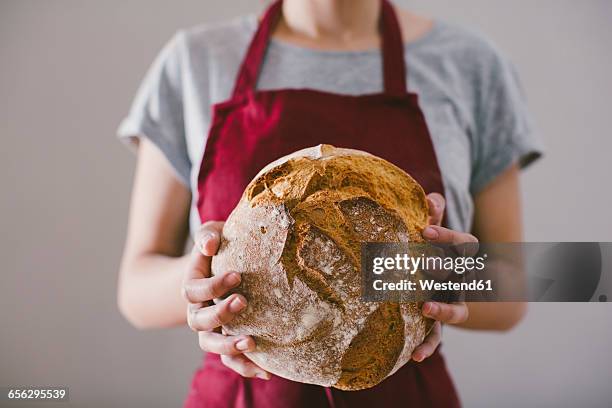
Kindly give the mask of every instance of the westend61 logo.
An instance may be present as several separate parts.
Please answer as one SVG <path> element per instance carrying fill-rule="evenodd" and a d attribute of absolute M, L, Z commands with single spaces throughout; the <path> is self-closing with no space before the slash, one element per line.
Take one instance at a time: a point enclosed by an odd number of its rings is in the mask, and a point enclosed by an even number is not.
<path fill-rule="evenodd" d="M 608 301 L 612 288 L 612 275 L 609 268 L 612 263 L 612 243 L 507 243 L 493 244 L 473 243 L 457 245 L 445 245 L 422 243 L 366 243 L 362 245 L 361 261 L 362 279 L 362 300 L 367 301 L 405 301 L 410 302 L 431 300 L 454 301 L 488 301 L 571 302 Z"/>

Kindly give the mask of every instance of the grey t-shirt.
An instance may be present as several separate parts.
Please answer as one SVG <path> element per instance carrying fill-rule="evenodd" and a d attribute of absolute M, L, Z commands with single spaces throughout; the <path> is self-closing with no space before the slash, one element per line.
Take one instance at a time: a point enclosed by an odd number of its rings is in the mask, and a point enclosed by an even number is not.
<path fill-rule="evenodd" d="M 449 227 L 469 232 L 473 217 L 473 196 L 510 166 L 517 163 L 524 167 L 540 156 L 541 146 L 534 134 L 521 87 L 513 66 L 492 44 L 477 34 L 449 23 L 436 21 L 431 31 L 414 42 L 405 45 L 409 90 L 417 93 L 431 134 L 445 184 Z M 125 141 L 144 136 L 159 147 L 171 164 L 179 180 L 191 188 L 194 197 L 190 218 L 191 231 L 195 230 L 200 221 L 195 207 L 196 181 L 211 119 L 211 105 L 229 99 L 240 63 L 257 25 L 255 15 L 220 24 L 199 26 L 178 32 L 162 50 L 145 76 L 128 115 L 121 124 L 117 134 Z M 342 94 L 362 94 L 382 91 L 382 64 L 380 50 L 356 51 L 323 51 L 304 48 L 272 39 L 258 81 L 258 89 L 307 88 Z"/>

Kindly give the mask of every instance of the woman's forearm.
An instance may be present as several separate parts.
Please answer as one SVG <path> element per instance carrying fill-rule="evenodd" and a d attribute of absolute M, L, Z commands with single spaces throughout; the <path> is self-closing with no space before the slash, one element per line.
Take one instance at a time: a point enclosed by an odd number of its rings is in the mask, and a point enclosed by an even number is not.
<path fill-rule="evenodd" d="M 122 313 L 130 323 L 139 328 L 157 328 L 174 326 L 186 323 L 186 312 L 187 302 L 182 299 L 181 292 L 183 275 L 187 268 L 188 257 L 183 256 L 188 234 L 188 216 L 191 200 L 190 189 L 177 178 L 172 167 L 158 148 L 144 137 L 138 147 L 138 163 L 135 175 L 127 234 L 119 278 L 118 293 L 118 305 Z"/>
<path fill-rule="evenodd" d="M 143 329 L 172 327 L 186 323 L 186 311 L 187 303 L 181 294 L 183 273 L 187 267 L 188 256 L 172 257 L 156 254 L 143 254 L 133 259 L 125 260 L 122 269 L 120 276 L 118 299 L 119 308 L 126 319 L 136 327 Z"/>
<path fill-rule="evenodd" d="M 481 242 L 492 243 L 515 242 L 522 242 L 523 238 L 519 181 L 519 166 L 515 164 L 509 168 L 474 197 L 474 209 L 473 233 Z M 525 315 L 527 308 L 527 303 L 521 302 L 478 302 L 476 303 L 468 303 L 469 315 L 468 320 L 457 326 L 469 329 L 486 330 L 508 330 L 514 327 Z M 515 273 L 523 273 L 521 270 Z"/>

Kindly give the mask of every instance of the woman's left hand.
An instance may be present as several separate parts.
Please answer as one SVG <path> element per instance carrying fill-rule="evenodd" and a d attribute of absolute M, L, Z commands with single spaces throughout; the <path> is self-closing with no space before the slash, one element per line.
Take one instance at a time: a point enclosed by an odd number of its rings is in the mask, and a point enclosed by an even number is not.
<path fill-rule="evenodd" d="M 423 315 L 435 320 L 434 326 L 421 345 L 415 348 L 412 354 L 412 359 L 418 362 L 422 361 L 433 354 L 441 341 L 441 323 L 454 324 L 460 324 L 467 320 L 469 313 L 467 306 L 464 302 L 460 302 L 449 304 L 429 301 L 424 303 L 422 309 Z M 442 218 L 444 213 L 445 204 L 445 200 L 441 194 L 433 193 L 427 196 L 429 207 L 429 226 L 423 230 L 422 235 L 427 241 L 436 243 L 457 244 L 478 242 L 477 238 L 468 233 L 460 232 L 441 227 Z"/>

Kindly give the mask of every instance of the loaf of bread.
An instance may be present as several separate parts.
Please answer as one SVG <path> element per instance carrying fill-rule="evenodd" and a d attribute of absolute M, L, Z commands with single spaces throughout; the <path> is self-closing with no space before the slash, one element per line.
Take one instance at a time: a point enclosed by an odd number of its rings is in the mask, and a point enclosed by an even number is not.
<path fill-rule="evenodd" d="M 219 254 L 213 258 L 212 269 L 215 274 L 236 271 L 242 273 L 242 284 L 235 290 L 247 298 L 249 306 L 223 329 L 227 334 L 252 334 L 257 344 L 256 351 L 246 354 L 252 361 L 273 374 L 295 381 L 334 387 L 345 390 L 358 390 L 374 386 L 408 362 L 415 347 L 421 343 L 431 326 L 431 322 L 422 316 L 417 304 L 365 302 L 361 300 L 360 248 L 362 242 L 396 242 L 421 241 L 420 232 L 427 222 L 428 209 L 424 191 L 414 179 L 393 164 L 365 152 L 320 145 L 293 153 L 266 166 L 247 187 L 239 203 L 225 223 Z"/>

